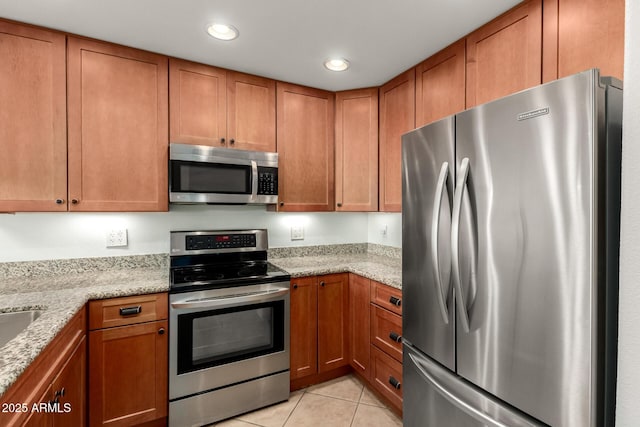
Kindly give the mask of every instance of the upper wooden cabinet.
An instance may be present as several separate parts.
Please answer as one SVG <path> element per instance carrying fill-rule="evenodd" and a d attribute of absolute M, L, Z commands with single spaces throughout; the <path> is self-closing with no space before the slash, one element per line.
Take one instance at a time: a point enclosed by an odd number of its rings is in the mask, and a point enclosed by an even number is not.
<path fill-rule="evenodd" d="M 334 211 L 334 127 L 335 95 L 331 92 L 279 82 L 277 82 L 277 150 L 279 154 L 279 211 Z"/>
<path fill-rule="evenodd" d="M 602 74 L 623 80 L 624 55 L 625 0 L 543 0 L 544 21 L 543 80 L 546 82 L 592 68 L 599 68 Z"/>
<path fill-rule="evenodd" d="M 68 37 L 68 158 L 70 211 L 168 211 L 167 171 L 168 157 L 168 69 L 166 57 L 129 48 L 78 38 Z"/>
<path fill-rule="evenodd" d="M 377 211 L 378 207 L 378 88 L 336 92 L 336 121 L 335 125 L 336 163 L 336 211 Z"/>
<path fill-rule="evenodd" d="M 398 76 L 381 87 L 379 91 L 380 112 L 379 135 L 380 140 L 379 155 L 379 211 L 400 212 L 402 196 L 401 179 L 401 135 L 415 128 L 415 68 L 414 68 Z"/>
<path fill-rule="evenodd" d="M 463 39 L 453 44 L 432 56 L 420 64 L 416 68 L 416 127 L 420 127 L 437 120 L 459 112 L 465 109 L 465 40 Z"/>
<path fill-rule="evenodd" d="M 466 58 L 467 68 L 466 107 L 470 108 L 539 84 L 541 83 L 542 41 L 542 9 L 541 0 L 529 0 L 512 9 L 470 34 L 466 39 Z"/>
<path fill-rule="evenodd" d="M 170 64 L 170 141 L 174 142 L 272 152 L 276 150 L 275 112 L 276 108 L 275 81 L 268 79 L 172 58 Z"/>
<path fill-rule="evenodd" d="M 0 110 L 0 162 L 0 211 L 66 211 L 67 184 L 66 145 L 67 141 L 66 120 L 66 90 L 65 35 L 58 33 L 12 23 L 0 21 L 0 97 L 3 101 L 3 106 Z"/>

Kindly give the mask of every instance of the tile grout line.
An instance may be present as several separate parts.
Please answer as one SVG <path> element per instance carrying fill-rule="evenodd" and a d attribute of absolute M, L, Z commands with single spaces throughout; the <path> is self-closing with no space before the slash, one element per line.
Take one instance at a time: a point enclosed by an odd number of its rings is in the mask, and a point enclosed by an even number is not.
<path fill-rule="evenodd" d="M 302 389 L 302 394 L 298 400 L 298 401 L 287 417 L 282 425 L 282 427 L 284 427 L 287 423 L 299 405 L 302 399 L 307 392 L 306 388 Z"/>
<path fill-rule="evenodd" d="M 361 384 L 362 389 L 361 389 L 359 397 L 349 426 L 352 427 L 355 420 L 356 415 L 358 411 L 360 404 L 360 402 L 364 393 L 364 384 Z"/>

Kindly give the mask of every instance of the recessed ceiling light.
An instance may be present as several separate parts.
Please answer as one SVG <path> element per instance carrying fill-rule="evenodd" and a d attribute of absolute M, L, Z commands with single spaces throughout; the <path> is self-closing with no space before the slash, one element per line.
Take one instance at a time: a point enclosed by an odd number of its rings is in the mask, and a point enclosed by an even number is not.
<path fill-rule="evenodd" d="M 228 41 L 237 38 L 239 34 L 238 30 L 234 27 L 227 24 L 214 23 L 208 26 L 207 31 L 209 35 L 217 39 Z"/>
<path fill-rule="evenodd" d="M 332 71 L 343 71 L 348 69 L 349 67 L 349 61 L 343 58 L 334 58 L 332 59 L 328 59 L 324 62 L 324 66 L 328 69 Z"/>

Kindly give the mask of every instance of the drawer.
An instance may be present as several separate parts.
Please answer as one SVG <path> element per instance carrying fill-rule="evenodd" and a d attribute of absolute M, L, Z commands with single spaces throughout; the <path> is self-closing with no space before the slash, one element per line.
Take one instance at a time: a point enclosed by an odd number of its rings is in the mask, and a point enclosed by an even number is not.
<path fill-rule="evenodd" d="M 375 304 L 371 304 L 370 316 L 371 326 L 371 343 L 398 361 L 402 363 L 402 343 L 400 342 L 402 334 L 402 317 L 396 314 L 381 308 Z"/>
<path fill-rule="evenodd" d="M 372 345 L 371 348 L 372 376 L 372 380 L 374 388 L 389 400 L 395 406 L 401 410 L 402 408 L 402 364 L 396 360 Z"/>
<path fill-rule="evenodd" d="M 371 302 L 372 302 L 397 314 L 402 315 L 402 310 L 401 300 L 402 298 L 402 291 L 372 280 L 371 283 Z"/>
<path fill-rule="evenodd" d="M 166 293 L 160 293 L 156 294 L 140 295 L 134 296 L 90 301 L 89 306 L 89 329 L 93 330 L 134 324 L 167 319 L 168 315 L 168 298 Z"/>

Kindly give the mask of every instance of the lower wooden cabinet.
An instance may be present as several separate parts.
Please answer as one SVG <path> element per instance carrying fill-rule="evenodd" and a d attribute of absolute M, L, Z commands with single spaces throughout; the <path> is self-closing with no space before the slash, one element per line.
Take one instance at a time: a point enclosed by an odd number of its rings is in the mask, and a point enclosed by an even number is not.
<path fill-rule="evenodd" d="M 402 362 L 402 317 L 386 310 L 372 303 L 370 316 L 371 328 L 371 343 L 388 354 L 399 362 Z"/>
<path fill-rule="evenodd" d="M 0 425 L 4 427 L 21 426 L 53 427 L 82 426 L 86 425 L 86 316 L 84 306 L 30 365 L 17 381 L 0 397 L 0 404 L 14 405 L 10 410 L 0 412 Z M 20 404 L 19 410 L 14 406 Z"/>
<path fill-rule="evenodd" d="M 355 371 L 365 378 L 370 379 L 370 283 L 369 279 L 353 274 L 349 274 L 349 308 L 350 338 L 350 365 Z"/>
<path fill-rule="evenodd" d="M 372 375 L 371 382 L 376 390 L 390 401 L 397 409 L 401 410 L 402 406 L 402 364 L 379 349 L 375 345 L 371 345 L 371 355 Z"/>
<path fill-rule="evenodd" d="M 89 426 L 131 426 L 166 418 L 168 409 L 168 394 L 167 379 L 168 371 L 167 294 L 156 294 L 89 302 L 89 309 L 92 328 L 110 324 L 120 324 L 120 326 L 96 329 L 89 332 Z M 114 312 L 119 314 L 119 321 L 114 320 Z M 141 310 L 144 305 L 154 307 L 147 310 Z M 155 314 L 150 317 L 145 315 L 152 310 Z M 154 299 L 155 303 L 150 305 L 149 298 Z M 96 320 L 103 318 L 103 324 Z"/>
<path fill-rule="evenodd" d="M 344 273 L 291 279 L 291 326 L 290 365 L 292 388 L 298 388 L 299 384 L 309 384 L 319 382 L 327 378 L 317 376 L 331 373 L 342 367 L 348 367 L 349 362 L 348 349 L 348 312 L 349 308 L 348 281 L 348 274 Z M 304 377 L 306 382 L 292 383 Z"/>

